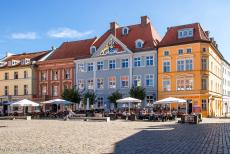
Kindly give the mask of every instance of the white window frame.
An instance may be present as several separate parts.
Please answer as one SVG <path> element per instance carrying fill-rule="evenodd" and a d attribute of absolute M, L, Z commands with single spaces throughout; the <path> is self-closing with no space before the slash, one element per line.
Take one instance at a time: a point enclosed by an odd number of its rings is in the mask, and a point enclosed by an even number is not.
<path fill-rule="evenodd" d="M 78 88 L 82 90 L 83 89 L 85 88 L 85 81 L 83 79 L 79 79 L 77 83 L 78 83 Z"/>
<path fill-rule="evenodd" d="M 94 70 L 94 67 L 93 63 L 89 63 L 87 64 L 88 68 L 87 66 L 87 71 L 90 72 Z M 89 68 L 90 68 L 90 69 L 89 70 Z M 92 68 L 92 69 L 91 70 L 91 68 Z"/>
<path fill-rule="evenodd" d="M 140 49 L 143 48 L 143 45 L 144 45 L 144 41 L 140 39 L 139 39 L 135 41 L 135 46 L 137 49 Z M 141 43 L 139 44 L 139 43 Z M 140 45 L 140 46 L 139 46 Z"/>
<path fill-rule="evenodd" d="M 78 64 L 78 71 L 81 72 L 85 72 L 85 66 L 82 62 L 81 64 Z"/>
<path fill-rule="evenodd" d="M 87 88 L 90 89 L 94 89 L 94 83 L 93 79 L 88 79 L 87 82 Z M 92 81 L 92 85 L 88 84 Z M 89 81 L 90 81 L 90 82 L 89 83 Z"/>
<path fill-rule="evenodd" d="M 108 79 L 108 88 L 113 89 L 117 88 L 116 87 L 116 76 L 109 76 Z M 112 81 L 111 82 L 110 77 L 114 77 L 114 80 Z"/>
<path fill-rule="evenodd" d="M 146 74 L 145 77 L 145 83 L 146 87 L 154 87 L 154 75 L 152 74 Z M 147 80 L 150 80 L 151 78 L 152 82 L 152 85 L 150 84 L 151 85 L 147 85 Z M 152 78 L 149 77 L 152 76 Z M 149 82 L 150 82 L 151 81 L 149 81 Z"/>
<path fill-rule="evenodd" d="M 121 76 L 120 79 L 120 86 L 123 90 L 125 88 L 129 88 L 129 76 L 123 75 L 125 76 Z M 124 81 L 128 83 L 126 86 L 122 86 L 122 82 L 125 80 L 122 80 L 122 77 L 127 77 L 127 81 Z"/>
<path fill-rule="evenodd" d="M 129 68 L 129 59 L 127 58 L 123 59 L 121 59 L 121 68 Z M 123 67 L 123 62 L 125 65 L 125 67 Z M 126 65 L 127 65 L 127 66 L 126 67 Z"/>
<path fill-rule="evenodd" d="M 102 70 L 104 69 L 104 62 L 102 61 L 98 61 L 97 64 L 97 70 Z M 99 68 L 100 68 L 101 69 L 99 69 Z"/>
<path fill-rule="evenodd" d="M 141 57 L 135 57 L 134 60 L 134 67 L 141 67 Z M 139 65 L 136 65 L 137 64 Z"/>
<path fill-rule="evenodd" d="M 162 83 L 163 91 L 166 92 L 171 91 L 171 79 L 163 79 Z M 169 85 L 169 89 L 165 88 L 167 89 L 165 89 L 164 81 L 168 81 L 169 83 L 168 87 Z"/>
<path fill-rule="evenodd" d="M 134 87 L 141 86 L 142 86 L 142 84 L 141 75 L 133 75 L 133 85 Z M 135 85 L 135 81 L 137 81 L 137 85 Z M 139 81 L 140 83 L 139 84 L 141 85 L 138 85 L 138 83 Z"/>
<path fill-rule="evenodd" d="M 129 28 L 127 27 L 123 27 L 122 30 L 122 35 L 128 35 L 129 32 Z M 125 33 L 126 30 L 127 33 Z"/>
<path fill-rule="evenodd" d="M 104 89 L 104 78 L 97 78 L 97 85 L 97 89 Z M 99 81 L 102 82 L 101 87 L 98 86 L 99 85 Z"/>
<path fill-rule="evenodd" d="M 97 50 L 95 46 L 91 46 L 90 49 L 90 53 L 93 54 L 97 51 Z"/>
<path fill-rule="evenodd" d="M 154 57 L 152 56 L 146 56 L 146 66 L 153 66 L 154 64 Z M 151 63 L 152 61 L 152 65 Z"/>
<path fill-rule="evenodd" d="M 114 60 L 109 60 L 108 65 L 108 67 L 111 71 L 111 69 L 116 69 L 116 60 L 112 59 Z M 110 65 L 113 66 L 115 66 L 111 68 Z"/>
<path fill-rule="evenodd" d="M 162 72 L 167 73 L 167 72 L 171 72 L 171 61 L 169 60 L 164 60 L 162 64 L 163 64 L 162 70 L 163 68 Z M 165 66 L 164 65 L 166 62 L 170 64 L 166 66 L 169 67 L 169 71 L 166 71 L 164 70 Z"/>

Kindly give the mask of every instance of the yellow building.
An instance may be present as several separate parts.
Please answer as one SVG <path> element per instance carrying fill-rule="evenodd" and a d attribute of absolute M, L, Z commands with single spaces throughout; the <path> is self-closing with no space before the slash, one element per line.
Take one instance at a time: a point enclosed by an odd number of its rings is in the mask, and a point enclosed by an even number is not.
<path fill-rule="evenodd" d="M 158 54 L 158 100 L 168 97 L 173 97 L 182 98 L 187 100 L 187 105 L 179 105 L 179 110 L 184 111 L 187 109 L 187 113 L 196 112 L 202 112 L 203 116 L 222 116 L 222 86 L 221 88 L 222 76 L 221 62 L 222 56 L 218 50 L 218 46 L 214 40 L 214 39 L 209 37 L 209 32 L 203 30 L 199 23 L 195 23 L 193 24 L 185 25 L 173 27 L 168 28 L 167 32 L 162 40 L 159 45 Z M 175 104 L 171 107 L 175 108 L 177 107 Z"/>
<path fill-rule="evenodd" d="M 27 53 L 15 55 L 10 55 L 6 56 L 3 60 L 0 61 L 0 96 L 1 102 L 8 102 L 15 101 L 23 99 L 28 99 L 32 100 L 33 96 L 36 92 L 36 61 L 38 60 L 47 54 L 47 51 L 43 51 L 41 52 L 31 53 Z"/>

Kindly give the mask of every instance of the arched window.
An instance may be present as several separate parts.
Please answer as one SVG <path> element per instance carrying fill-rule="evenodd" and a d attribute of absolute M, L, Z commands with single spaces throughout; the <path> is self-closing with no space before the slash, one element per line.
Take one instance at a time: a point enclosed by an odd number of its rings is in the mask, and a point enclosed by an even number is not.
<path fill-rule="evenodd" d="M 124 27 L 122 30 L 122 35 L 128 35 L 129 28 L 128 27 Z"/>
<path fill-rule="evenodd" d="M 91 46 L 90 51 L 91 54 L 94 54 L 96 51 L 96 47 L 95 46 Z"/>
<path fill-rule="evenodd" d="M 140 39 L 139 39 L 135 41 L 135 44 L 136 48 L 143 48 L 144 41 Z"/>

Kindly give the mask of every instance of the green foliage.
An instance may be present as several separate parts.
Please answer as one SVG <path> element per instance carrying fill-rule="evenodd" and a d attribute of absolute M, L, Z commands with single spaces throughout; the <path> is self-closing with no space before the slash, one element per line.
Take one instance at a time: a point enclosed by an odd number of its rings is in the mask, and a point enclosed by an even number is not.
<path fill-rule="evenodd" d="M 65 89 L 63 93 L 62 94 L 62 98 L 65 100 L 75 103 L 80 103 L 80 96 L 79 91 L 73 88 L 71 89 Z"/>
<path fill-rule="evenodd" d="M 108 97 L 108 100 L 112 103 L 114 103 L 116 109 L 117 107 L 117 101 L 116 103 L 117 100 L 122 98 L 122 95 L 118 90 L 114 92 Z"/>
<path fill-rule="evenodd" d="M 86 106 L 87 102 L 87 98 L 89 98 L 89 104 L 92 105 L 93 105 L 96 98 L 96 94 L 93 92 L 87 91 L 83 96 L 83 102 Z"/>
<path fill-rule="evenodd" d="M 136 87 L 133 87 L 131 88 L 129 94 L 130 92 L 130 96 L 137 99 L 144 100 L 146 96 L 146 93 L 144 88 L 140 86 Z"/>

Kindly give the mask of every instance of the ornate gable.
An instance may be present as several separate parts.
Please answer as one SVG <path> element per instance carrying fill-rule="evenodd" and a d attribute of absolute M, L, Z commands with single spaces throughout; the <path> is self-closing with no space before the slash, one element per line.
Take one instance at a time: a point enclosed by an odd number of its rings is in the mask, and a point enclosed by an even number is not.
<path fill-rule="evenodd" d="M 106 56 L 120 54 L 128 53 L 132 53 L 123 43 L 111 34 L 98 49 L 97 52 L 91 57 Z"/>

